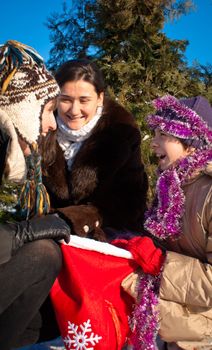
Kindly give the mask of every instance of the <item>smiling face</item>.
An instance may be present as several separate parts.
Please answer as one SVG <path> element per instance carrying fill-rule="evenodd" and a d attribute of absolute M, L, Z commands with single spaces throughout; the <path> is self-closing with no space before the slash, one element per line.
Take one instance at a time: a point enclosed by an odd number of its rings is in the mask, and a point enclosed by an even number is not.
<path fill-rule="evenodd" d="M 69 81 L 64 84 L 61 88 L 61 93 L 58 99 L 58 115 L 69 128 L 73 130 L 79 130 L 83 126 L 89 122 L 95 115 L 98 107 L 103 105 L 103 99 L 104 95 L 103 92 L 98 95 L 96 91 L 94 86 L 90 83 L 83 80 L 78 80 L 76 81 Z"/>
<path fill-rule="evenodd" d="M 179 159 L 186 157 L 191 151 L 191 149 L 185 147 L 180 141 L 180 140 L 173 136 L 169 134 L 162 132 L 159 128 L 155 129 L 155 135 L 153 138 L 151 145 L 154 152 L 158 158 L 159 160 L 159 167 L 161 170 L 165 170 L 171 166 L 173 164 Z"/>

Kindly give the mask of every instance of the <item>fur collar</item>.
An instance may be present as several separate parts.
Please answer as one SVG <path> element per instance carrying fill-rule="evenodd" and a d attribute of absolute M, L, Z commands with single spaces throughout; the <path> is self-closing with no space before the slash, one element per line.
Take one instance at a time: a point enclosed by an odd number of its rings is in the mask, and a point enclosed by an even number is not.
<path fill-rule="evenodd" d="M 126 139 L 129 133 L 129 128 L 132 135 L 133 142 L 140 142 L 140 132 L 134 118 L 130 112 L 113 100 L 106 98 L 104 102 L 104 106 L 102 115 L 89 138 L 85 140 L 74 160 L 72 166 L 71 171 L 68 171 L 66 162 L 62 151 L 57 142 L 56 147 L 55 161 L 51 160 L 50 166 L 44 162 L 43 167 L 46 173 L 45 180 L 49 192 L 56 196 L 52 206 L 59 205 L 61 206 L 80 203 L 83 200 L 89 199 L 97 187 L 99 174 L 104 173 L 109 171 L 114 172 L 119 166 L 118 162 L 124 162 L 123 157 L 126 157 L 123 153 L 123 148 L 127 141 Z M 49 149 L 54 142 L 53 138 L 56 134 L 52 134 L 50 139 L 46 138 L 43 149 Z M 114 153 L 114 148 L 116 151 L 116 160 L 111 165 L 110 155 Z"/>

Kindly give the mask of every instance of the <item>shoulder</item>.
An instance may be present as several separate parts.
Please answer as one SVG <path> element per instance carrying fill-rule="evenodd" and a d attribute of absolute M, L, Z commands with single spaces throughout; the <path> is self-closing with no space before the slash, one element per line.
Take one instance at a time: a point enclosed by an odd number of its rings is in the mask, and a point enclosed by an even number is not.
<path fill-rule="evenodd" d="M 210 201 L 211 203 L 212 193 L 212 176 L 207 173 L 204 172 L 193 180 L 193 181 L 183 186 L 184 192 L 186 199 L 186 211 L 191 209 L 188 208 L 192 208 L 193 213 L 194 212 L 199 212 L 201 213 L 205 207 Z"/>
<path fill-rule="evenodd" d="M 110 123 L 113 124 L 127 124 L 132 126 L 133 127 L 138 128 L 135 118 L 130 111 L 129 111 L 123 106 L 116 101 L 113 100 L 109 98 L 106 98 L 104 104 L 103 113 L 103 117 L 107 118 Z"/>
<path fill-rule="evenodd" d="M 93 137 L 101 138 L 101 142 L 104 142 L 104 140 L 109 140 L 109 142 L 121 143 L 125 144 L 126 143 L 140 143 L 141 139 L 141 135 L 139 127 L 137 124 L 135 119 L 131 112 L 115 101 L 107 98 L 104 103 L 103 112 L 98 124 L 93 133 Z"/>

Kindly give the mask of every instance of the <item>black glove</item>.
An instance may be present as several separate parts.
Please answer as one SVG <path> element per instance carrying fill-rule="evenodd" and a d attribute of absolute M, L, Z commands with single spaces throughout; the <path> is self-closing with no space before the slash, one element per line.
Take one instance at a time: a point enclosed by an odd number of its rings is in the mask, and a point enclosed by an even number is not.
<path fill-rule="evenodd" d="M 53 215 L 48 215 L 40 217 L 37 217 L 27 221 L 23 221 L 14 223 L 0 224 L 0 229 L 5 231 L 12 236 L 12 251 L 13 253 L 18 249 L 24 245 L 24 243 L 30 242 L 41 239 L 52 239 L 57 240 L 64 239 L 67 244 L 70 239 L 71 230 L 68 224 L 56 214 L 51 214 Z"/>

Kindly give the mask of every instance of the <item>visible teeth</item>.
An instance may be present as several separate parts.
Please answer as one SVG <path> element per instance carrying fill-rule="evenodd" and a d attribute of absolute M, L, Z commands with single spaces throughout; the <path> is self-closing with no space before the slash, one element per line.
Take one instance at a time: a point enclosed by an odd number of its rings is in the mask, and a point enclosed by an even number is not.
<path fill-rule="evenodd" d="M 157 157 L 161 159 L 163 159 L 165 156 L 166 155 L 156 154 Z"/>

